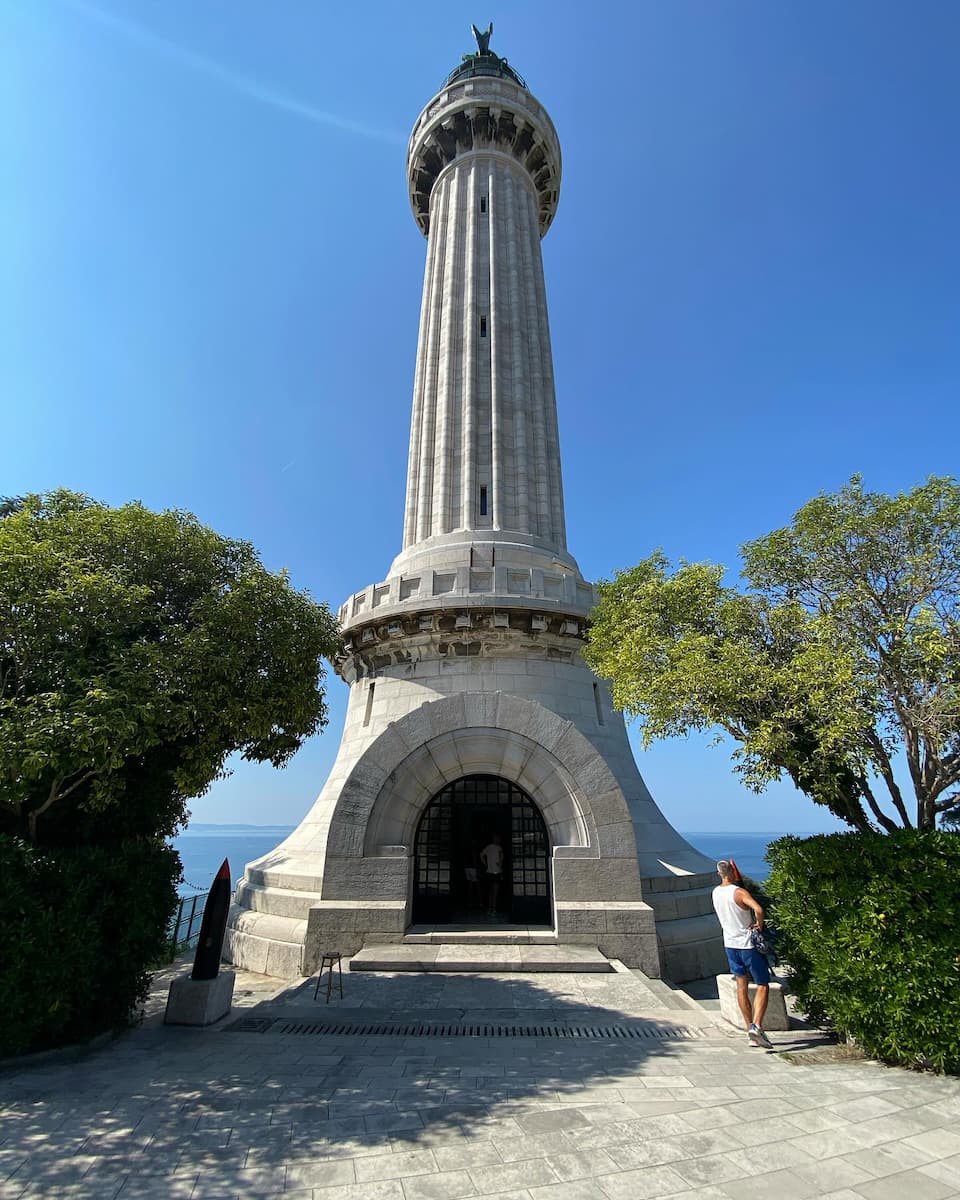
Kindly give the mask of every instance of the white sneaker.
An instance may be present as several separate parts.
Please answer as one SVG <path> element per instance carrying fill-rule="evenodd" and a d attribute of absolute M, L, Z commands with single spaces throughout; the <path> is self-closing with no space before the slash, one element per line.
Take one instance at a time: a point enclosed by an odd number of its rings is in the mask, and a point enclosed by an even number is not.
<path fill-rule="evenodd" d="M 752 1045 L 768 1049 L 773 1049 L 773 1045 L 763 1030 L 757 1024 L 751 1024 L 748 1034 L 749 1041 Z"/>

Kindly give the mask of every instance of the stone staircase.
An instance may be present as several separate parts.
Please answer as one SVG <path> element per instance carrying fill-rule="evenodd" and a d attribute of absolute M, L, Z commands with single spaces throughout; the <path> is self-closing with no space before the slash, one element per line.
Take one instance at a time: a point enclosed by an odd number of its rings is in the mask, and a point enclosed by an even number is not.
<path fill-rule="evenodd" d="M 467 973 L 507 973 L 512 972 L 535 973 L 610 973 L 617 969 L 597 948 L 578 945 L 557 945 L 551 945 L 501 941 L 493 942 L 392 943 L 384 945 L 364 947 L 350 959 L 349 971 Z"/>

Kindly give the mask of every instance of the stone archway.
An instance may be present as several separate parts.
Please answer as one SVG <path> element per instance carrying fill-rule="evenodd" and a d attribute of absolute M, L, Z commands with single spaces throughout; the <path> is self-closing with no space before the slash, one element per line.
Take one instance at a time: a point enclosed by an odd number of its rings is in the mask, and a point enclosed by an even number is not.
<path fill-rule="evenodd" d="M 438 792 L 458 778 L 475 774 L 495 775 L 522 789 L 536 805 L 546 824 L 551 846 L 596 847 L 596 825 L 587 794 L 568 767 L 564 758 L 515 727 L 488 726 L 462 728 L 439 734 L 422 742 L 395 764 L 371 803 L 362 842 L 364 856 L 382 855 L 389 847 L 413 847 L 417 827 L 425 807 Z"/>
<path fill-rule="evenodd" d="M 327 784 L 337 795 L 329 815 L 310 832 L 314 844 L 324 848 L 320 899 L 310 904 L 302 964 L 308 974 L 316 964 L 321 946 L 334 943 L 349 951 L 363 945 L 402 940 L 410 924 L 416 832 L 422 813 L 433 797 L 449 783 L 470 774 L 494 774 L 523 789 L 542 815 L 551 850 L 551 891 L 553 926 L 558 941 L 598 945 L 608 953 L 655 975 L 659 973 L 654 914 L 642 895 L 635 826 L 626 796 L 600 750 L 574 724 L 538 703 L 505 692 L 459 694 L 429 701 L 388 725 L 355 759 L 349 772 Z"/>

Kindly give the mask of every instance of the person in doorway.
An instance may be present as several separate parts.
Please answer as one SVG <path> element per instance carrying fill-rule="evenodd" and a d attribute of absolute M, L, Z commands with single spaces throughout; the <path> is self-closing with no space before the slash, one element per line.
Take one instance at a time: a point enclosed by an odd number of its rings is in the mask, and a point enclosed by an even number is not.
<path fill-rule="evenodd" d="M 744 1018 L 750 1044 L 772 1050 L 772 1044 L 762 1028 L 769 996 L 769 970 L 767 958 L 752 947 L 751 932 L 753 928 L 763 930 L 765 909 L 739 883 L 739 873 L 732 861 L 722 860 L 716 864 L 721 883 L 713 890 L 713 905 L 722 928 L 726 952 L 731 971 L 736 981 L 738 1005 Z M 752 1006 L 750 1000 L 749 985 L 751 977 L 756 986 Z"/>
<path fill-rule="evenodd" d="M 499 889 L 503 871 L 504 853 L 500 834 L 494 833 L 490 841 L 481 852 L 480 857 L 485 876 L 487 903 L 487 913 L 492 916 L 496 914 Z"/>

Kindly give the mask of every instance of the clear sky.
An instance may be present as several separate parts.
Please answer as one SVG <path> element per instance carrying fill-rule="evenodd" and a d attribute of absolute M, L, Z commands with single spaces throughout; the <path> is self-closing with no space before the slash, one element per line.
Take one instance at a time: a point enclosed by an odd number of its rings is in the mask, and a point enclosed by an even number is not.
<path fill-rule="evenodd" d="M 960 6 L 950 0 L 755 2 L 680 0 L 607 4 L 438 0 L 331 5 L 305 0 L 0 0 L 0 493 L 68 486 L 109 502 L 187 509 L 222 533 L 252 540 L 270 568 L 288 567 L 294 583 L 336 608 L 348 594 L 383 578 L 400 545 L 409 417 L 425 244 L 409 212 L 405 182 L 405 141 L 419 112 L 472 43 L 468 25 L 495 22 L 491 47 L 509 59 L 552 115 L 564 147 L 560 212 L 543 244 L 558 387 L 569 546 L 588 578 L 604 577 L 662 547 L 670 557 L 721 562 L 736 572 L 738 545 L 784 523 L 805 500 L 861 471 L 870 490 L 895 491 L 958 469 L 960 350 L 960 70 Z M 728 750 L 703 737 L 638 752 L 641 769 L 666 815 L 682 830 L 803 831 L 835 828 L 831 818 L 785 785 L 756 798 L 736 782 Z M 331 725 L 282 772 L 244 765 L 192 805 L 196 821 L 297 823 L 319 791 L 339 744 L 346 687 L 330 679 Z"/>

